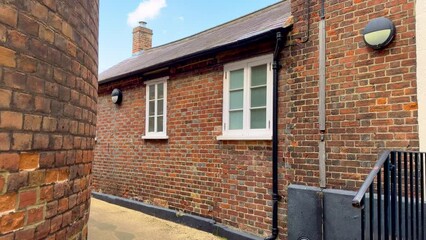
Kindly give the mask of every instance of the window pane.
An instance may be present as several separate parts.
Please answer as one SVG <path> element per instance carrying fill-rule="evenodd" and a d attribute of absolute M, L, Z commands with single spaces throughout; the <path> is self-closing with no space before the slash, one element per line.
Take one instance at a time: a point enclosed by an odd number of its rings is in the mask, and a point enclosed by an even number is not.
<path fill-rule="evenodd" d="M 158 97 L 156 98 L 160 99 L 163 98 L 164 93 L 163 88 L 164 90 L 164 85 L 165 84 L 161 83 L 157 85 L 158 91 Z"/>
<path fill-rule="evenodd" d="M 158 116 L 157 119 L 157 132 L 163 132 L 163 116 Z"/>
<path fill-rule="evenodd" d="M 231 71 L 230 74 L 230 90 L 235 89 L 243 88 L 244 84 L 244 69 L 240 69 L 240 70 Z"/>
<path fill-rule="evenodd" d="M 251 86 L 267 85 L 266 84 L 266 75 L 267 65 L 265 64 L 266 65 L 262 65 L 254 67 L 251 68 Z"/>
<path fill-rule="evenodd" d="M 236 129 L 242 129 L 243 127 L 243 110 L 239 111 L 230 112 L 230 124 L 229 129 L 233 130 Z"/>
<path fill-rule="evenodd" d="M 149 117 L 149 124 L 148 131 L 150 132 L 154 132 L 154 123 L 155 117 Z"/>
<path fill-rule="evenodd" d="M 157 103 L 157 115 L 161 115 L 163 114 L 164 100 L 158 100 Z"/>
<path fill-rule="evenodd" d="M 150 85 L 149 88 L 149 100 L 151 100 L 155 99 L 155 85 Z"/>
<path fill-rule="evenodd" d="M 234 91 L 230 92 L 230 109 L 239 109 L 243 108 L 243 90 L 236 90 L 238 91 Z"/>
<path fill-rule="evenodd" d="M 262 107 L 266 106 L 266 87 L 257 87 L 259 88 L 255 88 L 251 89 L 251 107 Z"/>
<path fill-rule="evenodd" d="M 264 109 L 252 109 L 251 112 L 251 117 L 250 121 L 251 129 L 265 129 L 266 127 L 266 108 L 262 108 Z"/>
<path fill-rule="evenodd" d="M 151 116 L 155 115 L 155 101 L 149 101 L 149 116 Z"/>

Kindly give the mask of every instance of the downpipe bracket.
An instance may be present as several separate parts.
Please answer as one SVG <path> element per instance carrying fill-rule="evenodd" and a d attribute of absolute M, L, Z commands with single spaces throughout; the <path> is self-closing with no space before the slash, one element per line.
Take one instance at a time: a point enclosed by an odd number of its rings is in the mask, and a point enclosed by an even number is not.
<path fill-rule="evenodd" d="M 280 64 L 276 62 L 278 61 L 273 61 L 272 65 L 272 69 L 277 70 L 281 68 L 283 66 Z"/>
<path fill-rule="evenodd" d="M 278 194 L 274 194 L 276 193 L 272 194 L 272 200 L 275 201 L 281 201 L 282 200 L 282 196 Z"/>

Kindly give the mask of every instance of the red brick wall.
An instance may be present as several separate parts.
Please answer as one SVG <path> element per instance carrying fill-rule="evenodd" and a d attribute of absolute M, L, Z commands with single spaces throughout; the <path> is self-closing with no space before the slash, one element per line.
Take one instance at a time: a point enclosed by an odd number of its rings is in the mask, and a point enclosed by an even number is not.
<path fill-rule="evenodd" d="M 326 168 L 327 188 L 354 190 L 358 189 L 376 161 L 381 150 L 392 149 L 418 150 L 419 143 L 417 117 L 415 28 L 414 1 L 325 1 L 326 34 Z M 320 10 L 320 1 L 312 1 L 309 34 L 307 32 L 305 0 L 292 1 L 292 12 L 295 18 L 295 23 L 288 40 L 289 47 L 283 51 L 282 58 L 283 65 L 281 78 L 280 99 L 280 134 L 284 149 L 281 187 L 281 194 L 285 198 L 280 204 L 281 209 L 286 209 L 286 185 L 290 183 L 314 186 L 319 186 L 318 155 L 319 130 L 318 119 L 318 89 L 319 85 L 318 64 L 318 26 Z M 397 33 L 393 42 L 385 49 L 378 51 L 366 47 L 362 37 L 362 30 L 370 20 L 383 16 L 391 19 L 395 25 Z M 281 232 L 285 234 L 286 210 L 280 217 L 283 222 Z"/>
<path fill-rule="evenodd" d="M 327 174 L 328 186 L 347 189 L 354 189 L 359 187 L 381 149 L 418 149 L 417 114 L 416 82 L 415 75 L 416 55 L 415 48 L 414 1 L 385 1 L 381 2 L 369 1 L 335 1 L 326 3 L 327 61 L 326 115 Z M 283 104 L 285 137 L 288 142 L 286 155 L 292 168 L 291 174 L 295 182 L 317 185 L 318 181 L 318 109 L 318 56 L 317 47 L 318 39 L 319 3 L 313 9 L 310 40 L 306 43 L 290 47 L 288 51 L 284 51 L 283 60 L 285 64 L 283 68 L 284 95 L 282 100 Z M 370 20 L 382 16 L 388 17 L 395 23 L 397 33 L 393 42 L 385 50 L 376 51 L 366 47 L 362 39 L 362 30 Z M 294 29 L 304 28 L 304 21 L 298 21 Z M 293 1 L 293 8 L 302 5 L 306 1 Z M 303 30 L 299 35 L 295 29 L 294 40 L 303 36 Z M 298 20 L 303 20 L 304 16 L 295 14 Z"/>
<path fill-rule="evenodd" d="M 270 233 L 271 141 L 217 141 L 215 137 L 221 134 L 222 96 L 222 63 L 252 57 L 246 49 L 206 57 L 216 59 L 216 63 L 205 67 L 187 67 L 183 73 L 175 74 L 177 67 L 172 67 L 168 88 L 168 128 L 169 140 L 153 141 L 139 139 L 144 133 L 145 111 L 145 90 L 142 79 L 133 79 L 120 85 L 109 84 L 101 86 L 99 105 L 98 140 L 94 168 L 94 186 L 95 190 L 148 202 L 158 205 L 215 218 L 221 222 L 255 234 L 266 235 Z M 326 1 L 327 56 L 326 141 L 327 187 L 354 190 L 358 188 L 376 160 L 381 149 L 418 149 L 416 87 L 415 72 L 414 5 L 412 1 L 347 1 Z M 287 187 L 290 183 L 319 186 L 318 157 L 319 130 L 318 125 L 318 42 L 319 1 L 312 1 L 309 39 L 307 35 L 305 0 L 292 1 L 292 11 L 295 18 L 295 24 L 281 55 L 282 68 L 280 72 L 279 102 L 280 176 L 280 194 L 284 197 L 279 206 L 280 239 L 286 238 Z M 394 42 L 384 50 L 376 51 L 367 48 L 363 42 L 361 32 L 370 19 L 384 15 L 395 22 L 397 33 Z M 124 91 L 124 101 L 121 107 L 114 106 L 110 100 L 111 89 L 117 85 Z"/>
<path fill-rule="evenodd" d="M 197 76 L 192 72 L 173 75 L 168 82 L 168 140 L 141 140 L 145 130 L 145 86 L 139 79 L 134 79 L 127 83 L 127 87 L 119 87 L 123 92 L 123 103 L 119 107 L 111 103 L 109 90 L 100 94 L 98 109 L 99 116 L 94 168 L 94 190 L 138 200 L 211 218 L 246 231 L 262 234 L 268 227 L 269 220 L 266 216 L 271 210 L 268 204 L 269 198 L 271 145 L 270 141 L 217 141 L 215 137 L 221 134 L 222 104 L 222 65 L 215 65 L 196 70 Z"/>
<path fill-rule="evenodd" d="M 96 116 L 97 86 L 97 69 L 98 1 L 79 1 L 23 0 L 21 1 L 1 1 L 0 6 L 0 239 L 86 239 L 90 194 L 89 190 L 93 152 Z"/>

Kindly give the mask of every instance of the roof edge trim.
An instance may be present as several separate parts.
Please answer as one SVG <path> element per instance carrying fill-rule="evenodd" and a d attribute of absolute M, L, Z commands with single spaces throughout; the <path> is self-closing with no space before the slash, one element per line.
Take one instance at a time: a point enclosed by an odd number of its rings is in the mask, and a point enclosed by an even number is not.
<path fill-rule="evenodd" d="M 104 79 L 99 81 L 98 84 L 101 85 L 116 81 L 125 78 L 140 74 L 142 74 L 153 71 L 157 69 L 168 67 L 173 64 L 192 59 L 193 58 L 212 53 L 225 50 L 232 48 L 255 41 L 266 38 L 274 34 L 279 31 L 285 31 L 285 34 L 287 34 L 289 29 L 293 24 L 286 24 L 283 26 L 278 28 L 272 29 L 263 33 L 247 38 L 239 40 L 238 41 L 223 45 L 197 52 L 174 59 L 169 60 L 156 65 L 151 66 L 147 68 L 141 69 L 112 77 Z"/>

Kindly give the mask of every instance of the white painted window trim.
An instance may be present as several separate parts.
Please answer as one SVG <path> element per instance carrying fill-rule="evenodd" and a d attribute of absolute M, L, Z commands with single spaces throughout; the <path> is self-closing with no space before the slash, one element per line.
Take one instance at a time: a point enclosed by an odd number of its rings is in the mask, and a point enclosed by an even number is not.
<path fill-rule="evenodd" d="M 224 65 L 223 88 L 223 105 L 222 128 L 222 135 L 217 137 L 217 140 L 272 140 L 272 112 L 273 84 L 272 67 L 273 55 L 271 54 L 253 58 Z M 260 65 L 267 64 L 267 92 L 266 115 L 266 129 L 250 129 L 250 85 L 251 67 Z M 229 100 L 230 96 L 229 91 L 229 81 L 230 71 L 237 70 L 240 69 L 244 69 L 244 82 L 243 125 L 243 129 L 239 130 L 229 130 Z"/>
<path fill-rule="evenodd" d="M 146 86 L 146 91 L 145 100 L 146 104 L 145 113 L 145 136 L 142 136 L 142 139 L 168 139 L 167 130 L 167 83 L 168 77 L 163 77 L 158 79 L 150 80 L 145 82 Z M 160 84 L 161 83 L 163 83 L 163 96 L 164 94 L 163 101 L 163 131 L 161 132 L 149 132 L 149 86 Z M 157 110 L 157 88 L 156 86 L 155 97 L 155 107 Z M 156 131 L 157 127 L 157 121 L 155 118 L 154 124 L 154 128 Z M 157 118 L 157 113 L 155 110 L 155 115 Z"/>

